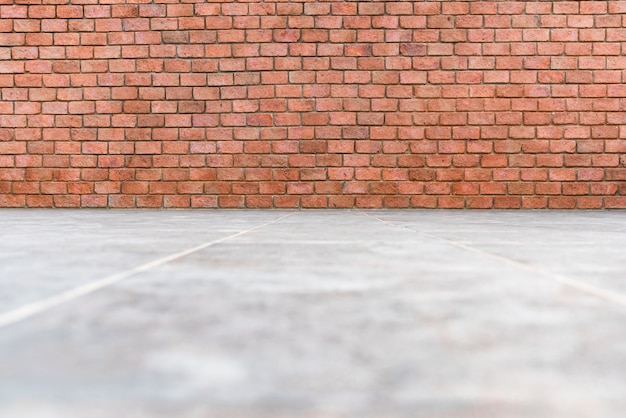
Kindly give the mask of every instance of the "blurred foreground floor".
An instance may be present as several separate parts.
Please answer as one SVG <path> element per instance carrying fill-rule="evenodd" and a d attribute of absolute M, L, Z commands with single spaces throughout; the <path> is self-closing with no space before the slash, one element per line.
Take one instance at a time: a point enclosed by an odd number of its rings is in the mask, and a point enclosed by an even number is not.
<path fill-rule="evenodd" d="M 0 210 L 0 418 L 257 418 L 382 418 L 387 417 L 480 418 L 622 418 L 626 410 L 626 211 L 186 211 Z"/>

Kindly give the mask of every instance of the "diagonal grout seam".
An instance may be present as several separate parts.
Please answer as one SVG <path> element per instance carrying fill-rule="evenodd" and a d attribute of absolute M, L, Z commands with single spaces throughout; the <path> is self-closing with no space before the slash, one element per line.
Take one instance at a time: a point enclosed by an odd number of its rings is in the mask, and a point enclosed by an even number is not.
<path fill-rule="evenodd" d="M 383 223 L 396 228 L 403 228 L 432 239 L 446 242 L 456 247 L 508 264 L 553 280 L 566 286 L 568 286 L 582 292 L 619 305 L 623 308 L 626 307 L 626 298 L 610 291 L 572 279 L 563 275 L 546 271 L 529 264 L 495 254 L 452 240 L 427 233 L 404 226 L 394 224 L 372 215 L 365 212 L 360 212 L 365 216 L 373 218 Z"/>
<path fill-rule="evenodd" d="M 44 299 L 24 305 L 13 310 L 0 314 L 0 329 L 20 322 L 63 304 L 87 295 L 115 284 L 125 279 L 130 277 L 192 254 L 206 248 L 238 237 L 253 231 L 273 224 L 294 214 L 290 213 L 274 220 L 215 240 L 209 241 L 194 247 L 160 258 L 151 261 L 122 272 L 117 273 L 74 288 Z"/>

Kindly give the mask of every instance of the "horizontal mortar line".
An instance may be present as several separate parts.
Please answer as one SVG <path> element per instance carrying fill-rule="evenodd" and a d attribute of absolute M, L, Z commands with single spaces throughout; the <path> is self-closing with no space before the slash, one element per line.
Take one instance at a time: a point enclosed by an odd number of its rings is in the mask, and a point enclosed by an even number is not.
<path fill-rule="evenodd" d="M 616 304 L 623 308 L 626 308 L 626 298 L 618 294 L 565 276 L 560 274 L 546 271 L 529 264 L 518 261 L 469 246 L 460 242 L 441 237 L 400 225 L 397 225 L 379 218 L 375 216 L 362 212 L 366 216 L 374 218 L 383 223 L 393 227 L 406 229 L 427 237 L 448 243 L 456 247 L 490 258 L 551 279 L 566 286 L 568 286 L 584 293 Z"/>
<path fill-rule="evenodd" d="M 206 248 L 235 238 L 278 222 L 283 219 L 292 215 L 293 212 L 282 216 L 274 220 L 215 240 L 210 241 L 176 253 L 156 259 L 127 270 L 111 275 L 40 300 L 22 306 L 13 310 L 0 314 L 0 329 L 20 322 L 54 308 L 66 303 L 87 295 L 115 284 L 125 279 L 195 253 Z"/>

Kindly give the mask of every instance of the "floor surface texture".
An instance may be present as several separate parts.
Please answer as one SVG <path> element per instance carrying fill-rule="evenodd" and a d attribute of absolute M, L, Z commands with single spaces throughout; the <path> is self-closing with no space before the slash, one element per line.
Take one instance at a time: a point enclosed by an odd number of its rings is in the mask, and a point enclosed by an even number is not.
<path fill-rule="evenodd" d="M 626 211 L 201 211 L 25 210 L 0 209 L 0 417 L 7 418 L 475 418 L 623 418 L 626 410 Z"/>

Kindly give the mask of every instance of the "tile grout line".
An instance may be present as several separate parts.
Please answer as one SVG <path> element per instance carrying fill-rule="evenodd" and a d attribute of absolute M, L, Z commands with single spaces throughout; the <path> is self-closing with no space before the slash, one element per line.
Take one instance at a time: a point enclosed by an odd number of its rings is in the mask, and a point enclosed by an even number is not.
<path fill-rule="evenodd" d="M 153 260 L 135 267 L 91 282 L 60 293 L 0 314 L 0 329 L 20 322 L 61 305 L 92 293 L 115 284 L 125 279 L 178 259 L 182 258 L 206 248 L 232 239 L 273 224 L 294 214 L 290 213 L 274 220 L 215 240 L 209 241 L 191 248 L 166 256 Z"/>
<path fill-rule="evenodd" d="M 484 256 L 551 279 L 566 286 L 568 286 L 582 292 L 619 305 L 624 309 L 626 306 L 626 298 L 615 293 L 602 288 L 587 284 L 560 274 L 548 272 L 528 264 L 472 247 L 468 245 L 452 240 L 427 233 L 404 226 L 394 224 L 364 212 L 360 212 L 365 216 L 373 218 L 383 223 L 393 227 L 406 229 L 429 238 L 446 242 L 458 248 Z"/>

